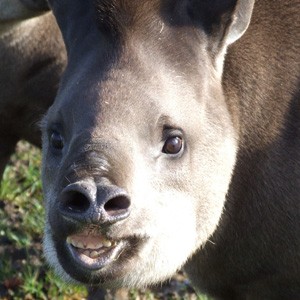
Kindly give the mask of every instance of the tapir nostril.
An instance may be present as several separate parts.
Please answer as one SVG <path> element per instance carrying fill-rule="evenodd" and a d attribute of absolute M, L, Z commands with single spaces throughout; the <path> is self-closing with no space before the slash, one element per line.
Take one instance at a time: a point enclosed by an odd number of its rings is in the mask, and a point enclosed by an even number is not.
<path fill-rule="evenodd" d="M 110 215 L 117 215 L 125 211 L 127 211 L 130 206 L 130 201 L 128 198 L 128 197 L 121 195 L 123 196 L 117 196 L 111 199 L 105 203 L 104 208 L 106 212 Z"/>
<path fill-rule="evenodd" d="M 87 222 L 87 220 L 92 222 L 113 223 L 124 219 L 128 217 L 130 213 L 129 208 L 131 204 L 130 199 L 125 191 L 118 187 L 114 186 L 101 186 L 97 188 L 93 183 L 87 182 L 78 182 L 69 185 L 63 190 L 60 196 L 60 200 L 59 209 L 61 214 L 77 222 Z"/>
<path fill-rule="evenodd" d="M 90 202 L 88 198 L 83 194 L 77 191 L 67 191 L 69 192 L 65 192 L 62 196 L 62 205 L 63 209 L 69 211 L 69 212 L 80 213 L 86 212 L 90 207 Z"/>

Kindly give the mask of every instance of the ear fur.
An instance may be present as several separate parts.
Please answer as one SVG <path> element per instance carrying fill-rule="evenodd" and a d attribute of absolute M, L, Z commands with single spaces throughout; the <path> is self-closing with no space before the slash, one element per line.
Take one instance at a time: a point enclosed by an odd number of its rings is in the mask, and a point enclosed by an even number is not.
<path fill-rule="evenodd" d="M 231 44 L 237 40 L 244 34 L 248 27 L 249 26 L 255 1 L 253 0 L 238 0 L 237 2 L 231 18 L 231 23 L 228 28 L 227 31 L 224 41 L 226 45 L 230 45 Z"/>
<path fill-rule="evenodd" d="M 188 18 L 205 32 L 208 38 L 208 49 L 216 62 L 216 68 L 221 71 L 222 69 L 224 57 L 228 46 L 238 40 L 246 31 L 250 23 L 255 0 L 185 0 L 185 8 Z"/>
<path fill-rule="evenodd" d="M 184 0 L 185 4 L 184 4 L 188 17 L 194 22 L 200 25 L 208 35 L 221 36 L 226 45 L 231 44 L 243 35 L 249 25 L 255 0 Z"/>

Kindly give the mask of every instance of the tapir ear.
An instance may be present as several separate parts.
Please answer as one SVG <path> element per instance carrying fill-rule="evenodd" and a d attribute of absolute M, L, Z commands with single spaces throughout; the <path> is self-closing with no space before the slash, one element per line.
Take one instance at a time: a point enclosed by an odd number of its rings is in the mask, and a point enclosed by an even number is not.
<path fill-rule="evenodd" d="M 248 27 L 250 23 L 251 18 L 255 0 L 237 0 L 234 9 L 231 15 L 230 21 L 228 25 L 228 27 L 225 33 L 224 40 L 225 44 L 227 45 L 231 44 L 237 40 L 244 34 Z"/>
<path fill-rule="evenodd" d="M 237 40 L 244 34 L 248 27 L 250 22 L 255 0 L 184 0 L 181 4 L 181 10 L 183 2 L 185 2 L 184 6 L 188 17 L 194 24 L 198 24 L 206 33 L 214 45 L 213 46 L 215 52 L 222 50 Z"/>

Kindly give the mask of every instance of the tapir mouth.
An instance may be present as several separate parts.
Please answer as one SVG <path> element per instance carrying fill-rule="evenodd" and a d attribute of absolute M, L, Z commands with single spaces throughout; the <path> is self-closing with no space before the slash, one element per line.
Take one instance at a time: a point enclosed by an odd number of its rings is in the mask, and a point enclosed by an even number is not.
<path fill-rule="evenodd" d="M 66 240 L 67 247 L 75 261 L 80 265 L 86 269 L 95 270 L 100 269 L 111 263 L 112 261 L 116 260 L 122 249 L 124 245 L 124 241 L 117 241 L 109 239 L 105 236 L 99 233 L 90 233 L 87 229 L 86 231 L 68 236 Z"/>

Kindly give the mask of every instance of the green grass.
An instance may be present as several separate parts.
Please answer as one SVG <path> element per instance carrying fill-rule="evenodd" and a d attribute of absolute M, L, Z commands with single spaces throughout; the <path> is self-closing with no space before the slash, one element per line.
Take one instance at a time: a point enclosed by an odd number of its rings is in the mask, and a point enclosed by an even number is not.
<path fill-rule="evenodd" d="M 23 142 L 17 146 L 17 152 L 12 158 L 4 173 L 3 179 L 0 186 L 0 300 L 6 300 L 10 299 L 17 300 L 48 299 L 55 300 L 86 299 L 88 293 L 84 287 L 67 285 L 54 275 L 45 262 L 42 251 L 42 240 L 44 221 L 44 214 L 40 176 L 41 154 L 39 150 Z M 152 289 L 140 290 L 129 290 L 127 299 L 153 300 L 157 299 L 210 300 L 204 296 L 196 296 L 194 292 L 186 282 L 184 277 L 180 275 L 165 286 Z M 105 299 L 115 299 L 111 291 Z"/>
<path fill-rule="evenodd" d="M 40 171 L 41 157 L 40 150 L 30 146 L 25 143 L 19 144 L 17 154 L 13 156 L 9 165 L 5 170 L 0 189 L 0 199 L 1 203 L 0 214 L 0 299 L 28 299 L 61 299 L 65 300 L 70 299 L 85 299 L 87 293 L 85 287 L 80 287 L 67 285 L 57 278 L 47 266 L 44 260 L 42 252 L 42 238 L 44 222 L 44 214 L 40 176 Z"/>

